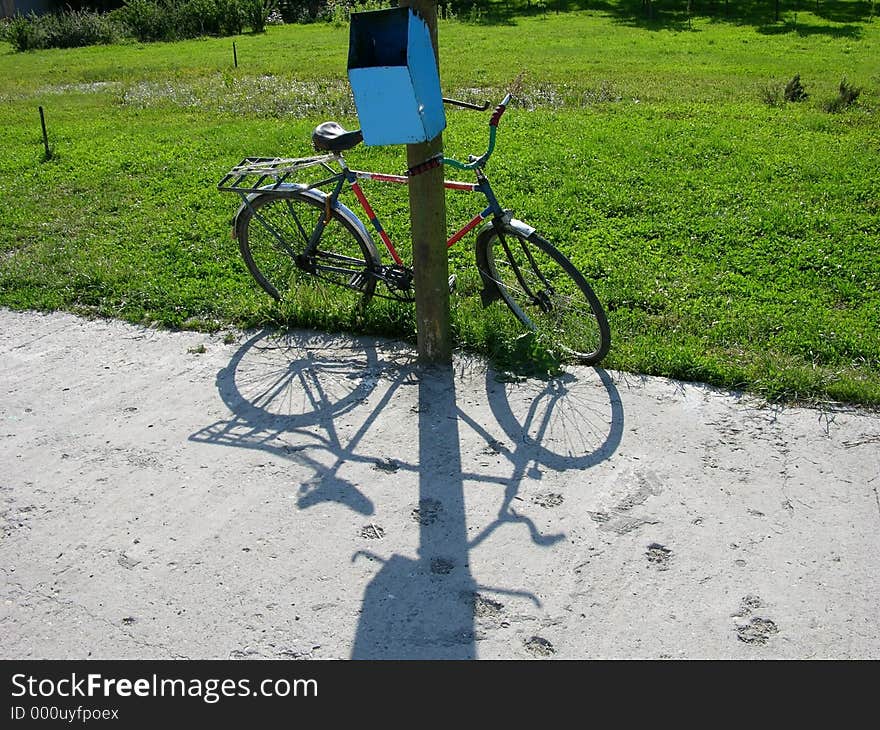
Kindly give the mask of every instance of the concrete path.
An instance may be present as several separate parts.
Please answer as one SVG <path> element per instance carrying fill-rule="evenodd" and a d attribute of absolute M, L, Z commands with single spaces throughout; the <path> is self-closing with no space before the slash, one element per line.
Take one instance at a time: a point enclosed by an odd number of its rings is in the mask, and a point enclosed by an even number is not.
<path fill-rule="evenodd" d="M 577 367 L 554 381 L 518 381 L 495 373 L 478 360 L 458 358 L 451 370 L 418 370 L 411 351 L 400 343 L 299 333 L 278 338 L 267 332 L 220 335 L 166 332 L 58 314 L 0 312 L 0 651 L 6 659 L 43 658 L 880 658 L 880 413 L 778 407 L 697 385 Z"/>

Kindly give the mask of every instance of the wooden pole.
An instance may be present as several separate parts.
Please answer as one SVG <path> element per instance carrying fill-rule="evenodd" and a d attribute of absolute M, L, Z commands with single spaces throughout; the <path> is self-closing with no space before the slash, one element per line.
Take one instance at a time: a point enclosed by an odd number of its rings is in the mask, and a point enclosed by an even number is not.
<path fill-rule="evenodd" d="M 39 113 L 43 140 L 45 153 L 45 159 L 49 160 L 52 156 L 48 140 L 47 130 L 45 121 L 44 110 L 42 106 L 39 106 Z"/>
<path fill-rule="evenodd" d="M 409 184 L 409 200 L 413 246 L 413 259 L 419 360 L 424 363 L 449 363 L 452 358 L 452 344 L 450 324 L 449 276 L 446 243 L 446 211 L 443 167 L 439 166 L 412 177 Z M 435 56 L 439 60 L 437 33 L 437 0 L 401 0 L 400 5 L 411 7 L 425 19 L 430 30 Z M 443 152 L 442 133 L 428 142 L 407 145 L 407 165 L 411 168 Z"/>

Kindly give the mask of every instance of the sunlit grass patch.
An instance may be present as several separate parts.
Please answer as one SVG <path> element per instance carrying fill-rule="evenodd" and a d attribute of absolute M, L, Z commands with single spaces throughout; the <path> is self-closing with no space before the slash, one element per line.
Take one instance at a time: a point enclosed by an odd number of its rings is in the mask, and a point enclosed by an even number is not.
<path fill-rule="evenodd" d="M 698 18 L 685 26 L 627 24 L 610 11 L 509 18 L 502 24 L 441 22 L 441 72 L 446 93 L 473 101 L 497 101 L 520 71 L 526 70 L 519 97 L 501 124 L 498 148 L 487 170 L 503 203 L 559 247 L 584 271 L 608 309 L 613 341 L 607 367 L 696 380 L 758 392 L 775 399 L 828 400 L 880 405 L 880 169 L 878 24 L 867 19 L 837 23 L 803 11 L 794 30 L 780 23 L 778 32 Z M 322 25 L 271 28 L 264 36 L 237 37 L 239 68 L 233 66 L 230 38 L 4 55 L 0 92 L 2 227 L 0 231 L 0 305 L 19 308 L 62 309 L 166 326 L 218 330 L 231 326 L 304 326 L 415 338 L 412 306 L 376 299 L 364 311 L 307 295 L 278 306 L 249 277 L 229 228 L 239 200 L 215 189 L 220 177 L 245 156 L 308 156 L 313 126 L 332 118 L 354 129 L 357 119 L 345 76 L 347 28 Z M 458 346 L 490 354 L 503 369 L 554 372 L 553 343 L 536 342 L 498 302 L 483 310 L 474 270 L 473 239 L 466 239 L 450 253 L 450 269 L 460 277 L 452 302 L 452 326 Z M 405 257 L 409 257 L 407 190 L 365 183 L 364 188 Z M 447 153 L 460 158 L 485 150 L 487 114 L 450 110 L 444 140 Z M 360 146 L 348 155 L 353 167 L 400 173 L 407 167 L 403 148 Z M 447 197 L 449 228 L 454 231 L 480 207 L 478 201 L 458 192 Z M 841 78 L 859 95 L 830 114 L 825 103 L 841 94 Z M 44 105 L 53 157 L 45 162 L 37 107 Z M 785 87 L 797 75 L 807 96 L 785 101 Z M 773 86 L 784 101 L 770 105 L 760 90 Z"/>

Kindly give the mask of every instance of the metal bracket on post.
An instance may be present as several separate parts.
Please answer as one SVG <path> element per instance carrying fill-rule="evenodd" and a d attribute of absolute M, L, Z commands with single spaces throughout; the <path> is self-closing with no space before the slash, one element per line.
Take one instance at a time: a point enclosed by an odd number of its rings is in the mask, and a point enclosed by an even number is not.
<path fill-rule="evenodd" d="M 427 172 L 432 169 L 442 166 L 444 157 L 443 153 L 441 152 L 425 161 L 409 168 L 406 172 L 406 176 L 411 178 Z"/>

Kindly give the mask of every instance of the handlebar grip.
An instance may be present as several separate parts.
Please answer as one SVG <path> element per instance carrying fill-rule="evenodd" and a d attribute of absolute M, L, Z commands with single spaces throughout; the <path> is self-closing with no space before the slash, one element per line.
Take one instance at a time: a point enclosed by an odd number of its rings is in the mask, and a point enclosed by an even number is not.
<path fill-rule="evenodd" d="M 492 116 L 489 123 L 490 127 L 497 127 L 501 118 L 504 113 L 506 109 L 506 103 L 497 105 Z"/>
<path fill-rule="evenodd" d="M 511 94 L 509 92 L 504 98 L 500 104 L 496 107 L 489 123 L 493 127 L 497 127 L 500 120 L 512 98 Z"/>

